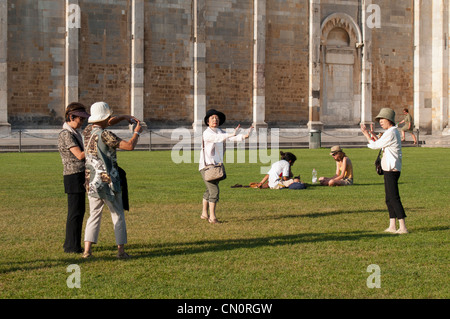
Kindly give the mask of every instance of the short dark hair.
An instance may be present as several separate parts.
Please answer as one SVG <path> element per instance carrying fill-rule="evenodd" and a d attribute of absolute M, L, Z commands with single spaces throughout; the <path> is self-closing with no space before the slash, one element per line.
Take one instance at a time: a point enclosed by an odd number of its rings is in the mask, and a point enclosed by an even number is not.
<path fill-rule="evenodd" d="M 86 112 L 86 108 L 82 103 L 76 102 L 72 102 L 66 107 L 65 116 L 65 120 L 66 122 L 70 122 L 71 121 L 70 116 L 72 112 L 81 111 Z M 72 116 L 76 117 L 75 115 Z"/>

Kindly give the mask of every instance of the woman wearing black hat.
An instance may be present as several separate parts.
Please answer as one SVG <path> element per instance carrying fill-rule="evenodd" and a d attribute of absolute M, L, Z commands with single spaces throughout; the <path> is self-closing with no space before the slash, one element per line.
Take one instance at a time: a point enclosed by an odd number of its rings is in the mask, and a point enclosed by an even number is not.
<path fill-rule="evenodd" d="M 203 206 L 201 218 L 206 219 L 211 223 L 214 224 L 219 222 L 216 217 L 215 211 L 217 203 L 219 200 L 219 189 L 218 185 L 220 180 L 212 181 L 205 181 L 203 168 L 207 165 L 214 164 L 223 163 L 223 142 L 226 140 L 239 142 L 248 138 L 253 127 L 251 126 L 246 135 L 237 133 L 241 125 L 237 126 L 232 134 L 228 134 L 218 127 L 225 123 L 226 117 L 224 113 L 211 109 L 206 114 L 204 121 L 208 128 L 203 133 L 203 140 L 199 163 L 199 170 L 202 175 L 206 188 L 206 190 L 203 196 Z M 209 217 L 208 214 L 208 206 L 209 208 Z"/>
<path fill-rule="evenodd" d="M 65 114 L 65 122 L 58 138 L 58 147 L 61 157 L 63 165 L 64 187 L 68 197 L 68 211 L 66 225 L 66 235 L 63 247 L 65 252 L 70 253 L 79 253 L 83 252 L 81 245 L 81 237 L 83 220 L 85 213 L 85 156 L 81 134 L 77 131 L 82 126 L 85 119 L 89 117 L 84 105 L 80 103 L 74 102 L 67 106 Z"/>

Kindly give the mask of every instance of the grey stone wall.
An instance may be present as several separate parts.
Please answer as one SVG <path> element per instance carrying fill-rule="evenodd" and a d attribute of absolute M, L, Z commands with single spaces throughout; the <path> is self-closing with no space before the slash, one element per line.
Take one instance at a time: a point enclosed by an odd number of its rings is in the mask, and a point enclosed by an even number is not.
<path fill-rule="evenodd" d="M 189 126 L 198 121 L 204 109 L 215 108 L 225 112 L 230 122 L 251 123 L 256 118 L 272 126 L 302 126 L 311 121 L 320 125 L 332 125 L 334 117 L 347 126 L 353 126 L 363 117 L 366 123 L 383 107 L 390 107 L 400 114 L 403 107 L 409 107 L 413 114 L 419 106 L 413 107 L 415 90 L 414 47 L 414 13 L 420 0 L 341 0 L 145 0 L 143 6 L 143 33 L 141 42 L 133 42 L 132 0 L 77 0 L 81 14 L 77 48 L 71 48 L 77 59 L 76 86 L 78 100 L 88 106 L 99 100 L 107 101 L 118 115 L 138 109 L 148 126 Z M 66 1 L 2 0 L 7 9 L 7 22 L 0 24 L 1 34 L 7 34 L 7 40 L 0 36 L 0 41 L 7 46 L 6 57 L 1 60 L 0 114 L 13 128 L 28 127 L 60 127 L 65 107 L 66 19 Z M 356 43 L 361 32 L 368 31 L 361 11 L 368 2 L 380 7 L 381 28 L 370 29 L 370 42 L 366 43 L 366 61 L 362 56 L 363 48 Z M 444 106 L 435 108 L 428 116 L 436 122 L 435 127 L 448 123 L 448 92 L 444 92 Z M 318 42 L 316 48 L 310 48 L 310 12 L 312 2 L 319 11 L 314 27 Z M 132 81 L 141 80 L 139 74 L 132 79 L 132 72 L 143 72 L 137 105 L 130 106 L 133 99 Z M 336 20 L 321 31 L 322 23 L 335 14 L 345 17 L 342 21 Z M 424 57 L 421 61 L 420 77 L 432 78 L 424 66 L 426 62 Z M 370 97 L 368 110 L 360 108 L 363 93 Z M 140 64 L 132 66 L 132 48 L 137 49 Z M 339 36 L 345 37 L 345 31 L 350 39 L 344 48 L 339 45 Z M 320 82 L 318 89 L 311 93 L 311 76 Z M 196 91 L 205 96 L 205 101 L 196 105 Z M 362 90 L 362 62 L 365 70 L 366 91 Z M 448 3 L 442 10 L 443 21 L 448 21 Z M 311 62 L 311 52 L 318 52 L 318 61 Z M 255 9 L 257 4 L 264 6 L 258 18 Z M 194 24 L 194 9 L 198 16 L 198 25 Z M 310 102 L 314 98 L 319 104 L 312 108 Z M 444 61 L 448 60 L 448 49 L 444 49 Z M 443 74 L 448 78 L 448 61 Z M 260 30 L 256 45 L 255 30 Z M 438 72 L 438 65 L 434 64 L 434 72 Z M 429 107 L 422 102 L 420 108 Z M 421 52 L 432 51 L 426 47 Z"/>

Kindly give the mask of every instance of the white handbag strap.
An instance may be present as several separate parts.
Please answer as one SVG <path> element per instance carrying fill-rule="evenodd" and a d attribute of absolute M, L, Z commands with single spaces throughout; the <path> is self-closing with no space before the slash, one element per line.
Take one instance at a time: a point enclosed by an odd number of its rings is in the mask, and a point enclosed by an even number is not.
<path fill-rule="evenodd" d="M 94 129 L 91 131 L 91 136 L 87 144 L 86 145 L 86 149 L 89 149 L 89 146 L 92 139 L 96 134 L 98 130 L 102 130 L 101 129 L 97 129 L 95 132 Z"/>

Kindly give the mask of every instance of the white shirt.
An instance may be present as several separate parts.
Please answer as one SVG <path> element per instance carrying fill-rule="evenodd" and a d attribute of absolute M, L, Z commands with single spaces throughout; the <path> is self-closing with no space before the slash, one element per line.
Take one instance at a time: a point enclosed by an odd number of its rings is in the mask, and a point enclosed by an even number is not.
<path fill-rule="evenodd" d="M 368 147 L 372 149 L 383 149 L 383 156 L 381 162 L 382 169 L 385 171 L 401 171 L 402 163 L 402 159 L 401 138 L 396 126 L 392 126 L 387 130 L 384 133 L 381 138 L 376 141 L 369 141 Z"/>
<path fill-rule="evenodd" d="M 268 180 L 268 184 L 271 188 L 275 187 L 280 180 L 280 174 L 285 177 L 289 177 L 290 167 L 290 165 L 288 161 L 284 160 L 280 160 L 280 161 L 274 163 L 268 173 L 269 177 Z"/>
<path fill-rule="evenodd" d="M 204 151 L 202 144 L 202 149 L 200 154 L 199 165 L 199 170 L 201 170 L 207 165 L 214 164 L 223 163 L 223 159 L 224 147 L 223 142 L 228 139 L 230 141 L 235 141 L 239 142 L 245 139 L 243 134 L 239 134 L 235 136 L 229 137 L 230 134 L 223 131 L 222 129 L 218 128 L 214 130 L 209 127 L 203 132 Z"/>

